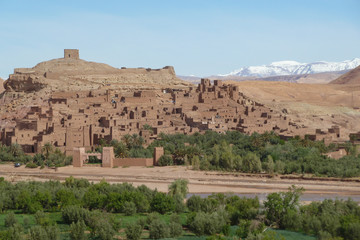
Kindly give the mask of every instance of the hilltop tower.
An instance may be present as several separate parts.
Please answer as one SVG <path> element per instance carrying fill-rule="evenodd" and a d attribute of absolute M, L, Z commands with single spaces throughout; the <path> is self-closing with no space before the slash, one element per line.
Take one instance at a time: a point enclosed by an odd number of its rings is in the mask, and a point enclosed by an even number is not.
<path fill-rule="evenodd" d="M 79 59 L 79 50 L 77 49 L 64 49 L 64 58 L 67 59 L 67 58 L 74 59 Z"/>

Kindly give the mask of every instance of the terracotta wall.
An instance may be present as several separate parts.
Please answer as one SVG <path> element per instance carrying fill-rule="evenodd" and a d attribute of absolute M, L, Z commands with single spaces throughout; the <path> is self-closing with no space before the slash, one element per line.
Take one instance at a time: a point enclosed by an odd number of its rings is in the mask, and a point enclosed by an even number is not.
<path fill-rule="evenodd" d="M 115 158 L 113 164 L 114 167 L 119 166 L 153 166 L 153 158 Z"/>

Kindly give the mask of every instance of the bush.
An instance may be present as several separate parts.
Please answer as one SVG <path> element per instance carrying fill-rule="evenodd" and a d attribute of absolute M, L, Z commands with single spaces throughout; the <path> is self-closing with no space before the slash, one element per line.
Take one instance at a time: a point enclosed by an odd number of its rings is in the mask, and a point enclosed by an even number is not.
<path fill-rule="evenodd" d="M 59 231 L 57 227 L 58 226 L 41 227 L 43 226 L 32 226 L 34 227 L 30 228 L 29 237 L 30 240 L 55 240 L 59 239 Z"/>
<path fill-rule="evenodd" d="M 90 216 L 90 214 L 89 210 L 83 208 L 75 205 L 76 206 L 67 206 L 62 209 L 62 218 L 65 223 L 70 224 L 75 222 L 76 223 L 80 221 L 82 221 L 87 224 L 88 224 Z"/>
<path fill-rule="evenodd" d="M 136 210 L 136 206 L 134 202 L 130 202 L 126 201 L 128 202 L 124 202 L 123 207 L 122 206 L 124 214 L 127 216 L 131 216 L 135 214 L 137 209 Z"/>
<path fill-rule="evenodd" d="M 146 220 L 146 223 L 148 226 L 151 225 L 152 222 L 158 220 L 160 220 L 160 217 L 158 213 L 157 212 L 153 212 L 149 214 Z"/>
<path fill-rule="evenodd" d="M 6 236 L 3 238 L 2 239 L 0 234 L 0 239 L 18 240 L 22 240 L 23 239 L 22 234 L 22 227 L 18 224 L 16 224 L 9 228 L 8 229 L 5 233 Z"/>
<path fill-rule="evenodd" d="M 35 218 L 36 225 L 37 224 L 42 226 L 46 226 L 50 225 L 50 220 L 43 211 L 37 211 L 34 216 Z"/>
<path fill-rule="evenodd" d="M 173 160 L 171 156 L 169 155 L 163 155 L 159 158 L 158 163 L 158 165 L 161 166 L 169 166 L 173 165 Z"/>
<path fill-rule="evenodd" d="M 149 232 L 150 236 L 148 236 L 152 239 L 158 239 L 165 238 L 169 237 L 170 233 L 169 228 L 163 221 L 159 220 L 154 220 L 149 226 Z"/>
<path fill-rule="evenodd" d="M 38 165 L 32 162 L 30 162 L 26 164 L 26 168 L 37 168 L 38 166 Z"/>
<path fill-rule="evenodd" d="M 150 204 L 151 206 L 151 210 L 163 214 L 167 212 L 171 212 L 174 211 L 175 207 L 174 199 L 168 195 L 167 195 L 163 193 L 157 192 L 153 198 Z"/>
<path fill-rule="evenodd" d="M 73 222 L 70 226 L 70 239 L 73 240 L 85 240 L 86 238 L 85 232 L 86 228 L 84 221 L 78 221 L 77 223 Z"/>
<path fill-rule="evenodd" d="M 125 230 L 126 238 L 129 240 L 136 240 L 140 239 L 142 232 L 143 229 L 141 225 L 137 224 L 128 224 Z"/>
<path fill-rule="evenodd" d="M 183 231 L 182 229 L 182 225 L 180 223 L 174 222 L 170 222 L 169 227 L 170 236 L 171 238 L 175 238 L 181 236 Z"/>
<path fill-rule="evenodd" d="M 12 212 L 11 212 L 6 215 L 4 223 L 5 227 L 13 227 L 17 222 L 16 217 L 15 219 L 15 214 Z"/>
<path fill-rule="evenodd" d="M 200 196 L 196 195 L 192 195 L 187 201 L 186 204 L 189 210 L 195 212 L 199 212 L 201 209 L 202 202 L 202 198 Z"/>

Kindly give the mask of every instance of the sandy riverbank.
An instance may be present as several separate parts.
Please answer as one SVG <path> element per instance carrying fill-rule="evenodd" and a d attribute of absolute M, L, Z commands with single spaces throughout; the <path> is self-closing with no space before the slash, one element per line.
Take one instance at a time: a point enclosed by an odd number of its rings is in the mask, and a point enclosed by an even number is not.
<path fill-rule="evenodd" d="M 143 184 L 153 189 L 157 188 L 160 191 L 166 192 L 169 184 L 176 179 L 182 178 L 189 180 L 189 192 L 205 194 L 210 193 L 232 193 L 244 195 L 258 195 L 287 190 L 289 186 L 294 185 L 306 188 L 305 195 L 320 196 L 327 196 L 345 198 L 350 196 L 360 202 L 360 182 L 354 181 L 349 182 L 330 180 L 288 179 L 284 179 L 278 176 L 271 178 L 260 175 L 238 174 L 232 174 L 221 172 L 215 172 L 195 171 L 183 166 L 159 167 L 154 167 L 150 168 L 142 167 L 112 168 L 91 167 L 75 168 L 71 166 L 58 168 L 56 172 L 54 169 L 28 169 L 23 166 L 16 168 L 10 164 L 0 164 L 0 176 L 11 182 L 38 180 L 36 181 L 55 180 L 61 181 L 70 176 L 78 178 L 85 178 L 90 181 L 97 182 L 103 179 L 111 183 L 117 183 L 128 182 L 136 186 Z"/>

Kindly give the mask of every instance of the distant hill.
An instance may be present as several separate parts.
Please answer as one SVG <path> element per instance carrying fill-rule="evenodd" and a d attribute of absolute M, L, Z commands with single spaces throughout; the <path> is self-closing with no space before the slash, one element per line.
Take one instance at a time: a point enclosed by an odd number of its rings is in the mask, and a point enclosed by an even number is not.
<path fill-rule="evenodd" d="M 360 66 L 358 66 L 358 67 L 348 72 L 331 82 L 329 83 L 331 84 L 335 84 L 352 85 L 360 85 Z"/>

